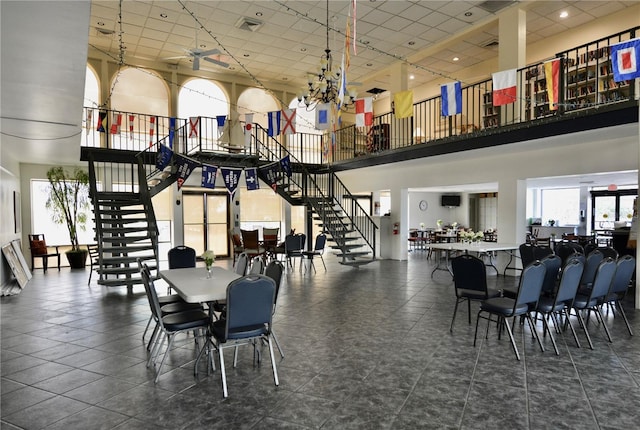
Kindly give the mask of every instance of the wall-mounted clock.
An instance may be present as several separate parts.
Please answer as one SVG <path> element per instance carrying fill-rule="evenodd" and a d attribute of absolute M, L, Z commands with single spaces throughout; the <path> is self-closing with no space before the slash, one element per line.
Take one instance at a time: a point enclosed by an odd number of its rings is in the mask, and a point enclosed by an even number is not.
<path fill-rule="evenodd" d="M 422 199 L 419 203 L 419 209 L 422 211 L 426 211 L 428 209 L 428 205 L 427 201 L 423 200 Z"/>

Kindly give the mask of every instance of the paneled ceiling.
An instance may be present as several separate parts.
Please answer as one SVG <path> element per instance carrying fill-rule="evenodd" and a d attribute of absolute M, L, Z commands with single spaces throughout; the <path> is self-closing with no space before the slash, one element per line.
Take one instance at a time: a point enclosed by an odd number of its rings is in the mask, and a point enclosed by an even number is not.
<path fill-rule="evenodd" d="M 294 91 L 305 86 L 307 73 L 318 70 L 320 56 L 326 47 L 327 1 L 184 1 L 124 1 L 120 12 L 118 1 L 92 1 L 89 41 L 91 48 L 90 53 L 103 52 L 117 60 L 122 44 L 125 63 L 147 66 L 159 62 L 170 68 L 192 68 L 191 58 L 174 58 L 185 55 L 185 49 L 219 49 L 222 53 L 213 57 L 231 64 L 229 69 L 201 61 L 199 74 L 211 77 L 232 75 L 237 79 L 239 75 L 264 86 L 285 85 Z M 497 41 L 498 31 L 497 13 L 517 4 L 527 9 L 527 44 L 620 10 L 634 2 L 627 1 L 402 1 L 358 0 L 356 12 L 356 36 L 357 56 L 352 51 L 348 80 L 366 84 L 359 92 L 375 87 L 388 88 L 386 68 L 400 60 L 409 61 L 410 87 L 420 86 L 437 75 L 452 76 L 458 71 L 497 56 L 497 46 L 487 46 Z M 351 1 L 346 0 L 328 1 L 329 46 L 337 64 L 341 61 Z M 465 33 L 465 37 L 451 43 L 451 37 Z M 568 17 L 560 18 L 560 11 L 567 11 Z M 239 28 L 241 23 L 255 31 Z"/>

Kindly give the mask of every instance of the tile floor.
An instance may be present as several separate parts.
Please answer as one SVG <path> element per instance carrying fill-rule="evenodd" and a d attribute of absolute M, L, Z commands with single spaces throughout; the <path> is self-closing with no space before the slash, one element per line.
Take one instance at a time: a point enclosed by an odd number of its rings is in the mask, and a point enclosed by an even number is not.
<path fill-rule="evenodd" d="M 395 429 L 540 429 L 544 428 L 599 429 L 637 428 L 640 399 L 640 345 L 637 337 L 629 337 L 621 318 L 607 318 L 615 342 L 608 344 L 601 328 L 591 325 L 596 350 L 575 347 L 571 337 L 558 337 L 562 353 L 556 357 L 547 338 L 545 352 L 541 353 L 527 329 L 516 329 L 522 361 L 516 361 L 507 338 L 498 339 L 494 329 L 473 348 L 473 325 L 467 325 L 465 307 L 460 310 L 453 335 L 449 331 L 454 296 L 451 279 L 445 271 L 430 277 L 432 265 L 421 253 L 413 253 L 408 262 L 382 261 L 357 269 L 340 266 L 328 255 L 328 270 L 313 275 L 290 271 L 281 291 L 274 327 L 287 357 L 278 360 L 280 387 L 274 387 L 269 362 L 254 368 L 250 348 L 242 348 L 237 369 L 228 369 L 229 398 L 223 400 L 219 372 L 207 376 L 203 365 L 198 379 L 193 377 L 194 339 L 183 337 L 171 355 L 159 383 L 154 385 L 152 371 L 145 367 L 146 350 L 140 338 L 150 312 L 141 287 L 128 296 L 125 289 L 105 289 L 95 284 L 87 286 L 88 271 L 50 270 L 45 276 L 40 270 L 20 295 L 1 298 L 1 429 L 197 429 L 201 428 L 302 429 L 314 428 Z M 630 302 L 626 307 L 634 328 L 640 334 L 640 314 Z M 513 283 L 515 278 L 490 277 L 490 285 L 497 287 Z"/>

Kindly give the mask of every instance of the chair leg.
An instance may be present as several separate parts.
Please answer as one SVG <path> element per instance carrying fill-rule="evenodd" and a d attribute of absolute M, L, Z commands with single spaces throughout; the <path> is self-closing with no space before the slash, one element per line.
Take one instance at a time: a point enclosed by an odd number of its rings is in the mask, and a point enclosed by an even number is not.
<path fill-rule="evenodd" d="M 453 329 L 456 316 L 457 312 L 458 305 L 459 303 L 459 299 L 456 299 L 456 304 L 455 302 L 454 310 L 450 327 L 450 332 L 453 332 Z M 470 316 L 469 314 L 469 318 L 470 320 Z"/>
<path fill-rule="evenodd" d="M 285 356 L 274 331 L 272 329 L 271 335 L 273 338 L 282 358 L 286 357 Z"/>
<path fill-rule="evenodd" d="M 580 310 L 576 310 L 576 314 L 578 318 L 580 325 L 584 331 L 588 341 L 590 347 L 593 351 L 593 344 L 590 337 L 589 333 L 583 318 L 579 311 Z"/>
<path fill-rule="evenodd" d="M 267 336 L 271 361 L 273 374 L 274 378 L 274 382 L 276 386 L 279 386 L 279 381 L 274 355 L 273 348 L 270 336 Z"/>
<path fill-rule="evenodd" d="M 559 355 L 559 351 L 554 337 L 549 327 L 549 325 L 544 315 L 542 319 L 543 322 L 544 330 L 549 333 L 550 338 L 552 342 L 556 355 Z"/>
<path fill-rule="evenodd" d="M 226 375 L 224 361 L 223 350 L 219 345 L 218 349 L 220 365 L 223 391 L 223 396 L 224 398 L 228 397 Z"/>
<path fill-rule="evenodd" d="M 566 308 L 562 311 L 565 315 L 566 320 L 565 325 L 565 331 L 566 329 L 566 325 L 568 324 L 570 328 L 575 341 L 578 348 L 582 348 L 576 334 L 575 330 L 571 322 L 570 321 L 570 309 L 568 313 Z"/>
<path fill-rule="evenodd" d="M 508 334 L 510 338 L 511 344 L 518 361 L 520 361 L 520 357 L 513 335 L 512 331 L 508 323 L 506 324 L 505 324 Z"/>
<path fill-rule="evenodd" d="M 60 254 L 57 255 L 58 265 L 58 269 L 60 272 L 60 266 L 61 266 L 60 262 L 60 258 L 61 258 Z"/>
<path fill-rule="evenodd" d="M 168 335 L 169 339 L 168 345 L 166 350 L 164 354 L 163 355 L 160 365 L 157 370 L 156 375 L 155 381 L 153 382 L 157 383 L 159 379 L 161 372 L 161 370 L 164 364 L 166 358 L 170 351 L 175 337 L 175 332 L 174 334 Z"/>
<path fill-rule="evenodd" d="M 622 316 L 627 327 L 628 331 L 631 336 L 633 336 L 633 332 L 628 321 L 627 317 L 622 305 L 619 300 L 615 300 L 615 305 L 619 310 Z"/>
<path fill-rule="evenodd" d="M 480 315 L 482 311 L 479 311 L 477 315 L 476 322 L 475 332 L 474 337 L 474 347 L 476 346 L 476 342 L 477 338 L 478 327 L 480 316 Z"/>
<path fill-rule="evenodd" d="M 324 267 L 325 271 L 327 270 L 326 265 L 325 263 L 322 255 L 320 255 L 321 260 Z"/>
<path fill-rule="evenodd" d="M 596 306 L 595 309 L 595 313 L 597 318 L 602 325 L 607 336 L 609 342 L 612 343 L 612 339 L 609 331 L 606 324 L 605 323 L 604 318 L 598 306 Z"/>
<path fill-rule="evenodd" d="M 535 327 L 535 325 L 531 316 L 529 313 L 526 313 L 526 318 L 530 327 L 531 333 L 532 331 L 532 336 L 536 339 L 539 345 L 542 352 L 546 351 L 545 350 L 540 338 Z"/>
<path fill-rule="evenodd" d="M 470 317 L 471 309 L 471 300 L 467 299 L 468 315 L 468 323 L 470 326 L 471 322 L 471 315 Z"/>
<path fill-rule="evenodd" d="M 150 351 L 154 339 L 157 335 L 159 329 L 159 325 L 156 323 L 150 339 L 147 345 L 147 350 Z"/>
<path fill-rule="evenodd" d="M 153 319 L 153 315 L 151 315 L 147 323 L 144 331 L 142 337 L 143 343 L 144 341 L 144 339 L 149 327 L 151 322 Z"/>

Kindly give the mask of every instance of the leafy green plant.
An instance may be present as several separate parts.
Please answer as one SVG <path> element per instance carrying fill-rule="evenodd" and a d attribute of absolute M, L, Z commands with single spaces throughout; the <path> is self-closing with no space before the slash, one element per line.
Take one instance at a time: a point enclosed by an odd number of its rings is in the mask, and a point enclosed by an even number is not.
<path fill-rule="evenodd" d="M 89 176 L 86 171 L 76 167 L 72 173 L 60 166 L 51 167 L 47 172 L 47 177 L 49 181 L 48 197 L 46 202 L 46 206 L 51 212 L 53 221 L 57 223 L 66 225 L 69 233 L 72 247 L 72 252 L 76 252 L 80 251 L 78 240 L 78 229 L 86 230 L 87 212 L 90 206 L 89 195 Z"/>

